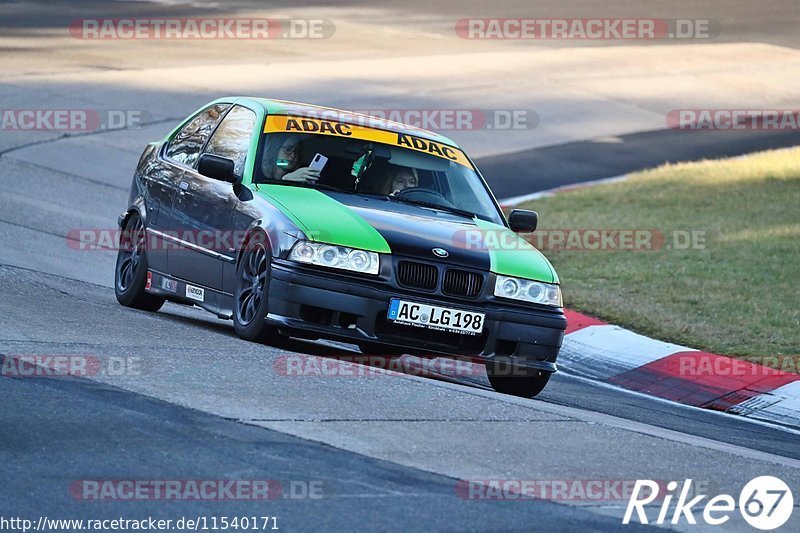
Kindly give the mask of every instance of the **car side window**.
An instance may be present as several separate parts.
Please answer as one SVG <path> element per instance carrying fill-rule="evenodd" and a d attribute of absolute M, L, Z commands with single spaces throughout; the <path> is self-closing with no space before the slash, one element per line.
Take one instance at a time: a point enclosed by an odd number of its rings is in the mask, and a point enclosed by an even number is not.
<path fill-rule="evenodd" d="M 234 173 L 241 178 L 243 173 L 247 154 L 256 120 L 256 114 L 251 110 L 241 106 L 236 106 L 227 114 L 212 136 L 204 152 L 234 160 Z"/>
<path fill-rule="evenodd" d="M 221 117 L 231 104 L 215 104 L 201 111 L 180 130 L 169 144 L 166 152 L 166 156 L 176 162 L 191 166 L 196 162 L 206 141 Z"/>

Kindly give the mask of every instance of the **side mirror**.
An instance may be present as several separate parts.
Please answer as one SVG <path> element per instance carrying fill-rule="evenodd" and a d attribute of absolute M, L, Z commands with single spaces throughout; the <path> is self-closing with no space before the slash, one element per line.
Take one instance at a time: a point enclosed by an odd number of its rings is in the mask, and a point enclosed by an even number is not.
<path fill-rule="evenodd" d="M 207 153 L 205 153 L 200 156 L 198 163 L 198 172 L 202 175 L 214 179 L 230 183 L 237 183 L 238 179 L 234 173 L 234 169 L 235 165 L 233 160 L 223 157 Z"/>
<path fill-rule="evenodd" d="M 538 223 L 538 213 L 535 211 L 513 209 L 509 215 L 509 223 L 512 231 L 516 232 L 531 233 L 535 231 Z"/>

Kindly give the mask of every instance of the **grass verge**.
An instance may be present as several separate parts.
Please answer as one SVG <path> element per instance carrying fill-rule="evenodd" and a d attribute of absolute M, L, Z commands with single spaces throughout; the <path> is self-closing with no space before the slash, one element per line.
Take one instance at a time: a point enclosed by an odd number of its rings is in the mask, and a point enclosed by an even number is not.
<path fill-rule="evenodd" d="M 566 306 L 656 338 L 726 355 L 757 357 L 800 354 L 800 148 L 756 153 L 748 157 L 670 165 L 633 175 L 625 181 L 570 191 L 519 206 L 539 211 L 540 223 L 532 242 L 541 246 L 560 276 Z M 654 250 L 586 250 L 586 245 L 595 246 L 594 234 L 577 230 L 641 230 L 642 242 L 650 235 Z M 568 246 L 558 245 L 561 238 Z"/>

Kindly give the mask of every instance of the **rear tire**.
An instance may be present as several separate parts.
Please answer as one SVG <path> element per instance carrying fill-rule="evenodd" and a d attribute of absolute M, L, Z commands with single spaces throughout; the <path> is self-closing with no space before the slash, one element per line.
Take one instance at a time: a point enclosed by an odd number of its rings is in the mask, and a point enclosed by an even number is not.
<path fill-rule="evenodd" d="M 487 375 L 490 383 L 494 390 L 501 393 L 527 398 L 533 398 L 543 391 L 549 381 L 550 377 L 552 373 L 524 367 L 512 365 L 508 363 L 489 363 L 486 365 Z"/>
<path fill-rule="evenodd" d="M 247 242 L 237 267 L 234 295 L 234 309 L 233 318 L 235 331 L 239 337 L 249 341 L 263 343 L 276 340 L 281 338 L 276 328 L 267 323 L 269 278 L 271 266 L 271 255 L 266 238 L 261 234 L 254 234 Z"/>
<path fill-rule="evenodd" d="M 146 235 L 143 222 L 138 213 L 132 213 L 128 219 L 121 234 L 115 270 L 115 294 L 119 303 L 125 306 L 148 311 L 158 311 L 165 302 L 164 298 L 146 292 L 147 276 L 148 267 L 146 253 Z"/>

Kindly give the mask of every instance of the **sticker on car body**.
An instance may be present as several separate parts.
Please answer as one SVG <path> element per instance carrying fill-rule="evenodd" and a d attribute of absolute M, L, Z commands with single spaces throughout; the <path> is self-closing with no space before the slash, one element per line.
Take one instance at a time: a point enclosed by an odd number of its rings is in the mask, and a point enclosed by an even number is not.
<path fill-rule="evenodd" d="M 185 294 L 187 298 L 202 302 L 204 302 L 204 289 L 202 288 L 186 284 Z"/>
<path fill-rule="evenodd" d="M 459 149 L 444 143 L 405 133 L 385 130 L 330 120 L 279 115 L 269 115 L 265 122 L 264 133 L 285 132 L 291 132 L 338 136 L 387 144 L 422 152 L 455 162 L 468 168 L 472 168 L 467 156 Z"/>
<path fill-rule="evenodd" d="M 162 289 L 173 293 L 177 292 L 178 285 L 177 281 L 162 277 L 161 280 L 161 285 L 160 283 Z"/>

